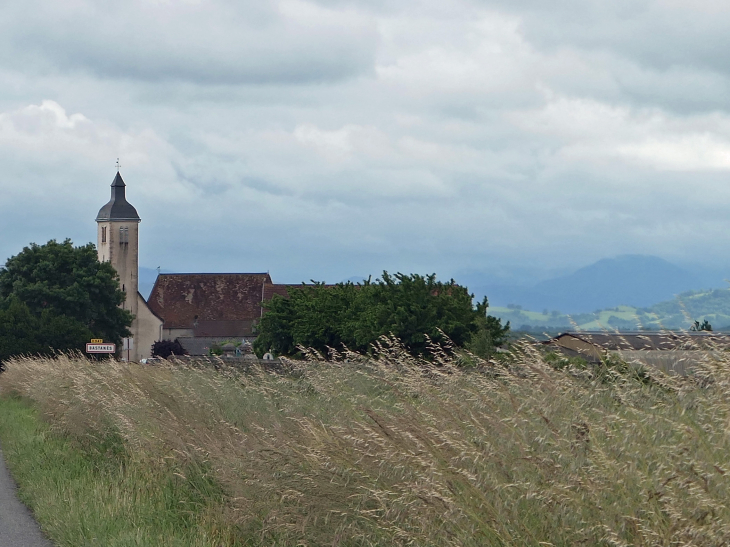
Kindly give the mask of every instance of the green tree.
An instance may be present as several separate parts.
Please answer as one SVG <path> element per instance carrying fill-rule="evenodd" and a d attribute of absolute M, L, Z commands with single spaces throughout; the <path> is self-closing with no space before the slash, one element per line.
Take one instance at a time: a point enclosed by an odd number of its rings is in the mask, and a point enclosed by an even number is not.
<path fill-rule="evenodd" d="M 695 320 L 694 325 L 690 327 L 690 331 L 712 331 L 712 327 L 708 320 L 706 319 L 701 323 L 697 320 Z"/>
<path fill-rule="evenodd" d="M 344 344 L 354 350 L 366 349 L 368 344 L 362 342 L 362 333 L 356 338 L 356 331 L 365 318 L 362 314 L 364 297 L 358 287 L 349 282 L 329 287 L 322 283 L 289 288 L 287 299 L 277 295 L 265 304 L 266 310 L 258 327 L 259 335 L 254 344 L 254 351 L 260 356 L 270 349 L 279 355 L 294 355 L 297 346 L 311 347 L 323 352 L 329 347 L 339 348 Z M 367 287 L 361 286 L 362 290 L 367 291 Z"/>
<path fill-rule="evenodd" d="M 119 287 L 118 275 L 109 262 L 99 263 L 94 244 L 76 247 L 68 239 L 61 243 L 52 240 L 44 245 L 32 244 L 8 260 L 0 272 L 0 359 L 21 353 L 47 353 L 60 350 L 83 349 L 90 338 L 100 338 L 120 345 L 122 338 L 131 335 L 128 329 L 133 319 L 130 312 L 120 308 L 125 296 Z"/>
<path fill-rule="evenodd" d="M 509 321 L 504 325 L 501 324 L 501 320 L 493 316 L 487 315 L 488 303 L 486 296 L 481 303 L 477 304 L 477 330 L 466 345 L 467 349 L 476 355 L 484 358 L 488 358 L 494 354 L 497 347 L 503 344 L 507 341 L 510 325 Z"/>
<path fill-rule="evenodd" d="M 167 358 L 171 355 L 180 356 L 188 355 L 188 353 L 177 338 L 173 341 L 169 340 L 161 340 L 153 343 L 152 348 L 152 356 L 155 357 Z"/>
<path fill-rule="evenodd" d="M 4 359 L 14 355 L 27 353 L 32 354 L 43 352 L 43 347 L 38 339 L 39 319 L 31 314 L 27 306 L 16 298 L 11 298 L 0 305 L 0 358 Z"/>
<path fill-rule="evenodd" d="M 428 352 L 428 339 L 440 344 L 447 336 L 456 346 L 464 346 L 476 336 L 481 336 L 492 348 L 503 341 L 510 326 L 502 326 L 499 320 L 487 315 L 487 300 L 474 306 L 468 290 L 452 281 L 437 282 L 435 274 L 427 276 L 398 274 L 391 275 L 384 271 L 382 278 L 372 282 L 368 280 L 362 284 L 342 283 L 332 286 L 317 283 L 289 289 L 289 299 L 278 296 L 263 304 L 266 309 L 258 328 L 259 334 L 253 348 L 259 356 L 270 349 L 280 355 L 294 355 L 297 346 L 310 347 L 326 354 L 328 348 L 341 349 L 343 345 L 353 350 L 364 352 L 381 336 L 391 334 L 399 338 L 413 354 L 424 354 Z"/>
<path fill-rule="evenodd" d="M 45 354 L 50 354 L 56 351 L 65 351 L 82 349 L 93 335 L 85 326 L 72 318 L 62 315 L 58 315 L 49 310 L 45 310 L 38 316 L 33 315 L 26 304 L 18 300 L 14 295 L 0 304 L 0 360 L 16 355 Z"/>

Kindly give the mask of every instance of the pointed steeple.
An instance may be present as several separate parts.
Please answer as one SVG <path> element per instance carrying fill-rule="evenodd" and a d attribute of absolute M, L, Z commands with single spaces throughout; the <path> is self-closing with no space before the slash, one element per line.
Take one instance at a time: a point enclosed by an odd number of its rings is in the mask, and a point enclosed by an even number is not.
<path fill-rule="evenodd" d="M 118 171 L 111 185 L 111 198 L 109 202 L 99 210 L 96 220 L 97 222 L 110 221 L 141 221 L 136 209 L 131 204 L 127 202 L 125 194 L 126 186 L 119 172 Z"/>

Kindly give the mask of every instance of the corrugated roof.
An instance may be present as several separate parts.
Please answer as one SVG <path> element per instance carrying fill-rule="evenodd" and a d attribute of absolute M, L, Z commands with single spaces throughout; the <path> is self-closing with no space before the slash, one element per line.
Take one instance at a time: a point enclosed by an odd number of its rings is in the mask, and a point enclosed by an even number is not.
<path fill-rule="evenodd" d="M 126 200 L 125 191 L 126 186 L 119 172 L 118 171 L 111 186 L 111 198 L 109 202 L 100 209 L 96 219 L 98 221 L 139 221 L 140 218 L 135 208 Z"/>
<path fill-rule="evenodd" d="M 682 332 L 661 331 L 657 332 L 612 333 L 608 332 L 572 332 L 564 333 L 553 339 L 545 342 L 545 344 L 558 343 L 562 337 L 572 337 L 610 351 L 625 350 L 660 350 L 683 349 L 696 349 L 720 345 L 725 346 L 730 345 L 730 335 L 725 333 L 707 332 Z"/>
<path fill-rule="evenodd" d="M 159 274 L 148 300 L 148 305 L 153 312 L 164 320 L 164 328 L 195 328 L 200 326 L 215 336 L 212 331 L 218 328 L 211 322 L 227 322 L 219 327 L 231 332 L 237 327 L 245 327 L 250 329 L 251 322 L 259 319 L 262 312 L 261 303 L 264 296 L 264 286 L 272 283 L 268 273 L 236 273 L 234 274 Z"/>

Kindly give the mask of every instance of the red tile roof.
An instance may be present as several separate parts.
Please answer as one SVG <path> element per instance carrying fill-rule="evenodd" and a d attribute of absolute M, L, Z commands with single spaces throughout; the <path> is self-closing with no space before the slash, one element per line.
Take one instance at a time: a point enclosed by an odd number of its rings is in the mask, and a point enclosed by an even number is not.
<path fill-rule="evenodd" d="M 251 320 L 231 321 L 222 320 L 218 321 L 215 320 L 211 321 L 202 320 L 197 322 L 193 329 L 193 333 L 195 337 L 227 337 L 234 338 L 242 336 L 248 336 L 253 335 L 254 327 L 257 321 L 255 318 Z"/>
<path fill-rule="evenodd" d="M 151 310 L 164 321 L 164 328 L 198 328 L 212 332 L 218 329 L 210 322 L 227 322 L 217 325 L 228 331 L 237 323 L 242 326 L 259 319 L 262 313 L 261 303 L 264 296 L 264 286 L 273 284 L 268 273 L 243 273 L 239 274 L 159 274 L 148 300 L 148 304 Z"/>
<path fill-rule="evenodd" d="M 264 286 L 264 300 L 266 301 L 270 300 L 275 295 L 279 295 L 285 298 L 288 298 L 288 289 L 293 288 L 301 288 L 304 286 L 309 287 L 314 286 L 308 284 L 304 285 L 300 284 L 275 284 L 271 283 Z M 333 287 L 336 285 L 325 285 L 325 287 Z"/>
<path fill-rule="evenodd" d="M 271 299 L 275 294 L 287 298 L 288 296 L 288 288 L 293 287 L 301 287 L 301 284 L 297 285 L 291 284 L 273 284 L 269 283 L 264 286 L 264 300 L 266 301 Z"/>

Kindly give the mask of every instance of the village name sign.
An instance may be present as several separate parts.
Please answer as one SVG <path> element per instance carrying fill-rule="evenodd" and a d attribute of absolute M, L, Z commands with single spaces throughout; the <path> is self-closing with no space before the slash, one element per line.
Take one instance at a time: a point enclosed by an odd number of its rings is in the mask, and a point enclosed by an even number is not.
<path fill-rule="evenodd" d="M 91 342 L 86 344 L 86 353 L 107 353 L 112 354 L 116 353 L 116 345 L 113 343 L 104 343 L 102 339 L 92 339 Z"/>

